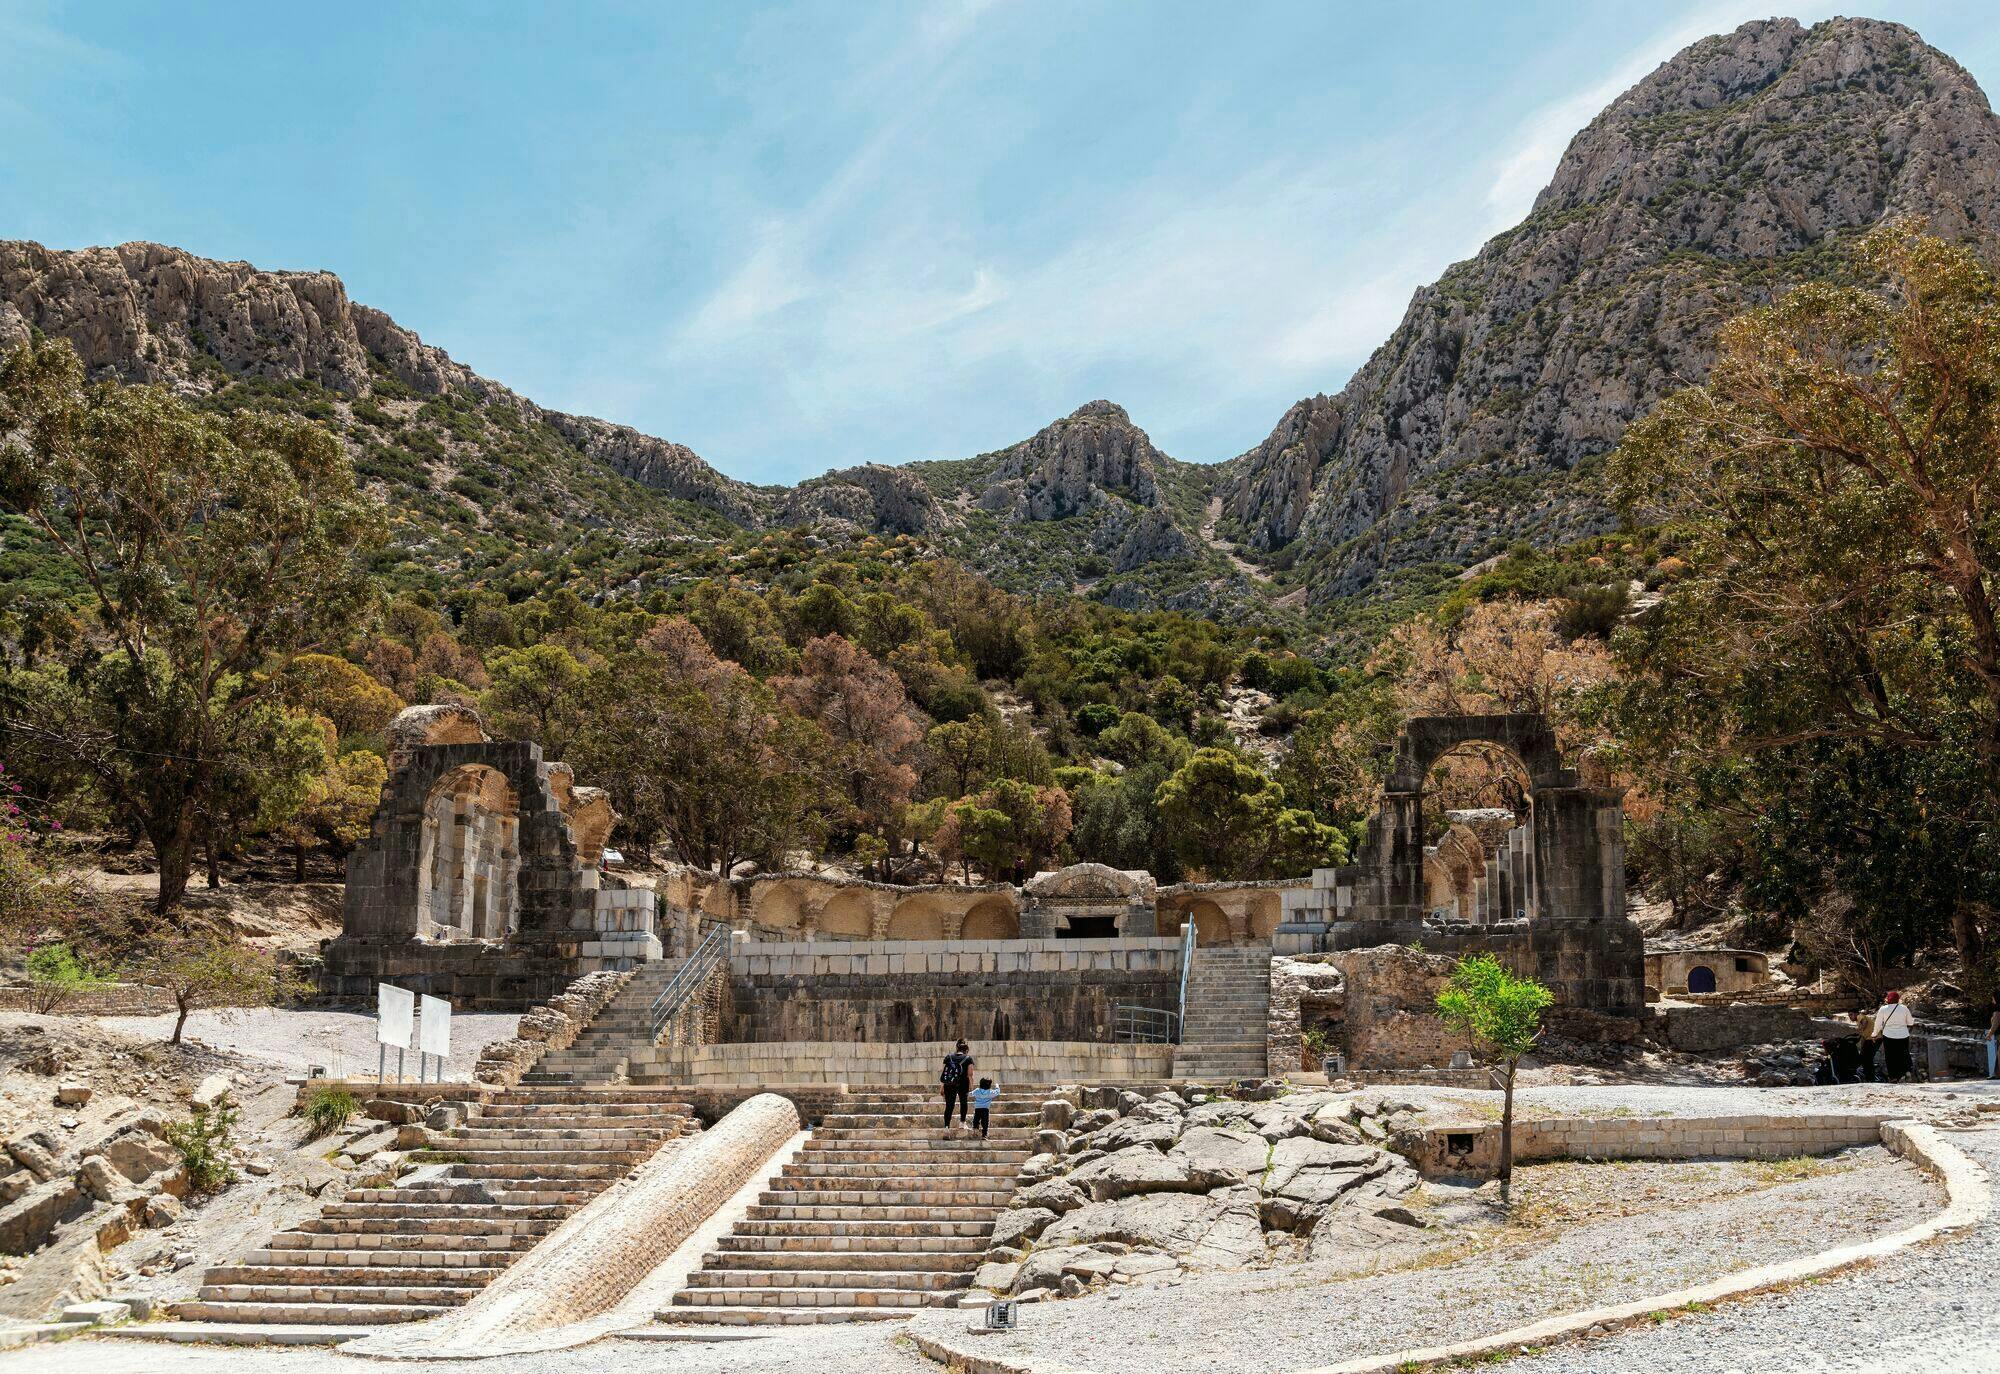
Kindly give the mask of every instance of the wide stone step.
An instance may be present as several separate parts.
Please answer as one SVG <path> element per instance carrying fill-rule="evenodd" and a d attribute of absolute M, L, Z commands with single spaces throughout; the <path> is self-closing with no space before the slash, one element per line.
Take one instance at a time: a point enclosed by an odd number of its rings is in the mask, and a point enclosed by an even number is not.
<path fill-rule="evenodd" d="M 905 1320 L 913 1314 L 910 1310 L 894 1307 L 704 1307 L 671 1307 L 656 1314 L 658 1320 L 674 1325 L 746 1327 L 844 1324 L 853 1322 Z"/>
<path fill-rule="evenodd" d="M 478 1289 L 431 1286 L 409 1287 L 378 1287 L 366 1285 L 283 1285 L 204 1284 L 197 1294 L 198 1300 L 208 1302 L 268 1303 L 307 1302 L 359 1306 L 382 1305 L 413 1305 L 440 1308 L 454 1307 L 469 1301 Z"/>
<path fill-rule="evenodd" d="M 674 1294 L 675 1307 L 817 1307 L 918 1308 L 933 1304 L 935 1294 L 923 1291 L 875 1287 L 754 1287 L 721 1289 L 685 1288 Z"/>
<path fill-rule="evenodd" d="M 1000 1208 L 992 1205 L 923 1204 L 919 1205 L 881 1204 L 760 1202 L 747 1207 L 747 1219 L 754 1221 L 820 1221 L 843 1222 L 886 1221 L 915 1222 L 984 1222 L 989 1229 Z"/>
<path fill-rule="evenodd" d="M 733 1248 L 711 1252 L 706 1258 L 704 1272 L 726 1272 L 731 1271 L 884 1273 L 895 1272 L 962 1276 L 967 1258 L 979 1252 L 963 1247 L 955 1251 L 807 1250 L 742 1250 Z"/>
<path fill-rule="evenodd" d="M 987 1235 L 970 1226 L 972 1234 L 954 1235 L 868 1233 L 852 1235 L 832 1227 L 814 1234 L 768 1234 L 739 1231 L 717 1239 L 716 1254 L 727 1256 L 731 1264 L 741 1266 L 751 1257 L 769 1256 L 774 1260 L 799 1261 L 803 1257 L 829 1262 L 850 1257 L 857 1261 L 866 1256 L 891 1257 L 917 1264 L 980 1255 L 987 1246 Z M 763 1223 L 779 1227 L 786 1223 Z"/>
<path fill-rule="evenodd" d="M 967 1286 L 968 1276 L 952 1271 L 898 1271 L 851 1268 L 844 1270 L 819 1270 L 797 1266 L 784 1270 L 733 1268 L 702 1269 L 688 1278 L 691 1289 L 757 1289 L 776 1288 L 940 1292 Z"/>
<path fill-rule="evenodd" d="M 991 1234 L 995 1213 L 980 1208 L 975 1216 L 949 1217 L 932 1213 L 923 1218 L 886 1219 L 876 1212 L 860 1211 L 851 1216 L 759 1217 L 751 1214 L 736 1226 L 736 1238 L 800 1239 L 818 1241 L 845 1239 L 875 1245 L 882 1241 L 931 1240 L 983 1240 Z"/>
<path fill-rule="evenodd" d="M 503 1211 L 498 1218 L 471 1216 L 454 1209 L 441 1209 L 420 1220 L 420 1226 L 412 1227 L 408 1219 L 396 1215 L 343 1217 L 323 1214 L 299 1223 L 292 1233 L 342 1238 L 343 1244 L 352 1239 L 355 1245 L 388 1244 L 390 1239 L 398 1238 L 444 1244 L 453 1236 L 481 1242 L 508 1237 L 535 1237 L 553 1230 L 568 1213 L 567 1209 L 553 1209 L 547 1217 L 526 1216 Z"/>
<path fill-rule="evenodd" d="M 505 1163 L 482 1160 L 454 1164 L 453 1177 L 475 1180 L 491 1180 L 530 1183 L 538 1180 L 552 1182 L 593 1182 L 608 1183 L 625 1177 L 646 1155 L 640 1154 L 606 1162 L 552 1163 Z"/>
<path fill-rule="evenodd" d="M 205 1285 L 242 1285 L 272 1287 L 384 1286 L 395 1289 L 483 1287 L 501 1272 L 504 1266 L 479 1268 L 467 1267 L 403 1267 L 317 1263 L 308 1260 L 305 1264 L 245 1264 L 212 1268 L 205 1277 Z"/>
<path fill-rule="evenodd" d="M 883 1206 L 887 1208 L 917 1208 L 921 1206 L 951 1206 L 1003 1208 L 1014 1198 L 1014 1188 L 845 1188 L 798 1180 L 798 1186 L 790 1186 L 791 1180 L 779 1179 L 757 1199 L 769 1206 Z"/>
<path fill-rule="evenodd" d="M 481 1247 L 458 1250 L 434 1248 L 435 1237 L 399 1237 L 395 1239 L 433 1243 L 389 1248 L 361 1248 L 331 1244 L 313 1245 L 307 1241 L 333 1241 L 332 1237 L 287 1235 L 274 1238 L 274 1244 L 249 1252 L 243 1263 L 250 1266 L 303 1267 L 322 1265 L 392 1269 L 413 1266 L 424 1269 L 458 1269 L 496 1272 L 512 1263 L 535 1238 L 481 1237 Z"/>
<path fill-rule="evenodd" d="M 411 1304 L 326 1304 L 307 1302 L 245 1302 L 200 1300 L 173 1304 L 172 1314 L 180 1320 L 222 1323 L 363 1326 L 424 1320 L 451 1310 L 451 1305 Z"/>
<path fill-rule="evenodd" d="M 499 1203 L 483 1204 L 447 1203 L 428 1204 L 406 1203 L 400 1204 L 339 1202 L 324 1209 L 327 1219 L 365 1219 L 392 1220 L 415 1226 L 443 1220 L 526 1221 L 566 1218 L 575 1208 L 570 1205 L 522 1204 L 514 1205 Z"/>
<path fill-rule="evenodd" d="M 988 1180 L 1011 1179 L 1019 1165 L 1013 1161 L 975 1162 L 944 1162 L 917 1156 L 911 1159 L 880 1163 L 802 1159 L 784 1166 L 781 1176 L 787 1178 L 833 1180 L 883 1180 L 898 1181 L 916 1178 L 963 1180 Z"/>
<path fill-rule="evenodd" d="M 845 1165 L 885 1165 L 921 1164 L 928 1167 L 978 1168 L 991 1165 L 1009 1170 L 1016 1168 L 1024 1157 L 1020 1151 L 980 1147 L 975 1139 L 963 1148 L 932 1148 L 894 1147 L 883 1149 L 847 1148 L 844 1143 L 815 1149 L 809 1144 L 799 1157 L 799 1162 L 821 1167 Z"/>

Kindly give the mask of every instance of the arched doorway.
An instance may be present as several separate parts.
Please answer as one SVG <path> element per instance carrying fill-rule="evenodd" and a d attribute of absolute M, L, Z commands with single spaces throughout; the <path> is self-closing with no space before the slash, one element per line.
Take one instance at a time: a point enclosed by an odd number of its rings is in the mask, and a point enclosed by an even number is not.
<path fill-rule="evenodd" d="M 1690 994 L 1712 993 L 1717 990 L 1717 979 L 1714 970 L 1706 965 L 1695 965 L 1688 970 L 1688 990 Z"/>
<path fill-rule="evenodd" d="M 447 940 L 499 940 L 515 928 L 518 920 L 518 797 L 504 775 L 493 767 L 474 764 L 452 770 L 434 784 L 424 802 L 418 900 L 428 938 Z"/>

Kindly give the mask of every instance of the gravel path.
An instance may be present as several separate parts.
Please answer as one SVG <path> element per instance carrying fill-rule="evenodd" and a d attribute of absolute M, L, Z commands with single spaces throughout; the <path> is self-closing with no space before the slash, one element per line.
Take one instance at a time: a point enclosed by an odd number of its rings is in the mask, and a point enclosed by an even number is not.
<path fill-rule="evenodd" d="M 331 1076 L 373 1076 L 378 1063 L 373 1013 L 259 1008 L 226 1008 L 192 1012 L 185 1037 L 223 1050 L 275 1064 L 288 1073 L 301 1074 L 312 1064 L 326 1066 Z M 487 1043 L 512 1036 L 520 1018 L 517 1014 L 459 1013 L 450 1018 L 452 1052 L 447 1061 L 447 1077 L 469 1080 L 480 1051 Z M 101 1027 L 145 1039 L 163 1039 L 171 1032 L 173 1016 L 121 1016 L 94 1018 Z M 407 1057 L 407 1076 L 414 1080 L 418 1068 L 414 1051 Z M 396 1056 L 392 1049 L 387 1059 L 390 1074 L 395 1072 Z"/>
<path fill-rule="evenodd" d="M 2000 1367 L 2000 1304 L 1994 1301 L 1994 1276 L 2000 1272 L 2000 1216 L 1991 1216 L 1968 1236 L 1908 1250 L 1867 1268 L 1654 1327 L 1632 1329 L 1507 1362 L 1508 1371 L 1523 1374 L 1698 1374 L 1989 1374 Z M 2000 1128 L 1947 1135 L 1947 1139 L 1984 1166 L 1991 1180 L 2000 1180 Z"/>
<path fill-rule="evenodd" d="M 1981 1103 L 2000 1104 L 2000 1080 L 1954 1080 L 1925 1085 L 1854 1084 L 1831 1087 L 1764 1088 L 1728 1086 L 1642 1084 L 1526 1087 L 1516 1091 L 1517 1109 L 1532 1114 L 1595 1116 L 1669 1115 L 1679 1117 L 1771 1113 L 1907 1111 L 1923 1117 L 1945 1109 Z M 1415 1086 L 1381 1090 L 1433 1109 L 1460 1104 L 1497 1111 L 1500 1093 Z"/>
<path fill-rule="evenodd" d="M 1622 1302 L 1706 1281 L 1745 1267 L 1799 1256 L 1893 1231 L 1944 1205 L 1942 1192 L 1921 1172 L 1877 1148 L 1866 1151 L 1871 1166 L 1681 1208 L 1592 1223 L 1561 1232 L 1553 1240 L 1504 1245 L 1453 1263 L 1432 1263 L 1337 1282 L 1315 1265 L 1215 1275 L 1170 1286 L 1147 1286 L 1028 1308 L 1015 1333 L 978 1338 L 980 1351 L 1061 1361 L 1104 1374 L 1151 1374 L 1163 1367 L 1209 1374 L 1293 1370 L 1518 1325 L 1581 1307 Z M 964 1328 L 965 1317 L 920 1317 L 918 1325 L 948 1338 Z"/>

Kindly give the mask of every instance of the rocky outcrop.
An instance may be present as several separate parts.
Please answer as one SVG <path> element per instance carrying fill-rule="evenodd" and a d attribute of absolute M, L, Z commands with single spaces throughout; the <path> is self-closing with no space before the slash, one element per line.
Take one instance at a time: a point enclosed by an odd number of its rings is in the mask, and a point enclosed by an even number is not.
<path fill-rule="evenodd" d="M 2000 225 L 2000 128 L 1972 77 L 1905 27 L 1863 19 L 1835 19 L 1809 29 L 1786 19 L 1757 22 L 1692 45 L 1619 98 L 1574 139 L 1527 220 L 1416 293 L 1400 326 L 1335 399 L 1295 406 L 1264 444 L 1238 459 L 1224 507 L 1261 548 L 1299 539 L 1317 599 L 1364 590 L 1384 572 L 1432 560 L 1467 565 L 1521 538 L 1547 543 L 1607 528 L 1611 519 L 1588 460 L 1614 446 L 1626 425 L 1670 390 L 1706 375 L 1718 323 L 1789 284 L 1829 273 L 1857 233 L 1893 215 L 1920 215 L 1945 236 L 1991 236 Z"/>
<path fill-rule="evenodd" d="M 883 535 L 929 535 L 944 529 L 948 519 L 927 484 L 908 471 L 869 463 L 858 467 L 834 471 L 801 484 L 787 495 L 778 512 L 778 522 L 787 526 L 828 521 Z"/>
<path fill-rule="evenodd" d="M 1162 500 L 1157 483 L 1157 466 L 1165 459 L 1122 407 L 1104 399 L 1088 403 L 1022 442 L 998 453 L 985 497 L 1005 492 L 1005 502 L 981 499 L 986 509 L 1002 509 L 1016 518 L 1037 521 L 1058 520 L 1082 513 L 1114 494 L 1140 506 L 1155 506 Z"/>
<path fill-rule="evenodd" d="M 1188 1099 L 1169 1089 L 1145 1098 L 1125 1089 L 1082 1089 L 1083 1107 L 1061 1097 L 1044 1104 L 1037 1154 L 1025 1162 L 1012 1207 L 997 1219 L 975 1286 L 1016 1293 L 1079 1294 L 1096 1285 L 1206 1269 L 1246 1267 L 1285 1257 L 1318 1257 L 1415 1239 L 1423 1222 L 1401 1202 L 1418 1184 L 1414 1169 L 1383 1145 L 1404 1135 L 1410 1117 L 1404 1106 L 1373 1094 L 1297 1093 L 1266 1101 Z"/>
<path fill-rule="evenodd" d="M 0 349 L 23 342 L 31 329 L 70 341 L 93 377 L 168 385 L 198 395 L 241 378 L 310 381 L 348 397 L 370 397 L 384 378 L 426 397 L 457 393 L 512 406 L 529 423 L 545 423 L 593 461 L 658 491 L 708 507 L 739 523 L 754 523 L 761 507 L 754 489 L 722 476 L 686 447 L 601 420 L 547 410 L 476 374 L 379 311 L 351 303 L 340 279 L 331 273 L 266 271 L 241 262 L 218 262 L 151 242 L 59 252 L 31 242 L 0 241 Z"/>

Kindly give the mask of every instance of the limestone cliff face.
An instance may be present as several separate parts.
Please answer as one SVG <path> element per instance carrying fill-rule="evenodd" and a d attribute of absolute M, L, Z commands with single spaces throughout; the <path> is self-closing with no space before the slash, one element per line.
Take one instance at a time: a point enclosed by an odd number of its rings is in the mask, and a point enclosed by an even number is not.
<path fill-rule="evenodd" d="M 1164 458 L 1121 406 L 1097 399 L 1039 431 L 1034 436 L 999 453 L 982 506 L 1035 521 L 1064 519 L 1098 505 L 1107 494 L 1115 494 L 1143 507 L 1161 504 L 1156 472 Z"/>
<path fill-rule="evenodd" d="M 1718 324 L 1791 284 L 1833 271 L 1856 234 L 1892 215 L 1920 215 L 1945 236 L 1988 238 L 2000 230 L 2000 124 L 1968 73 L 1901 25 L 1843 18 L 1807 29 L 1791 19 L 1759 22 L 1694 44 L 1625 93 L 1575 138 L 1529 217 L 1415 295 L 1400 326 L 1332 402 L 1302 401 L 1264 443 L 1235 462 L 1224 505 L 1252 544 L 1269 549 L 1297 538 L 1317 599 L 1363 590 L 1384 573 L 1423 562 L 1469 564 L 1521 537 L 1548 543 L 1609 527 L 1590 459 L 1614 446 L 1625 426 L 1670 390 L 1705 377 Z"/>
<path fill-rule="evenodd" d="M 0 348 L 22 341 L 31 328 L 72 342 L 93 377 L 167 385 L 197 395 L 242 378 L 311 381 L 348 397 L 369 397 L 385 377 L 425 397 L 455 392 L 512 405 L 529 423 L 545 423 L 594 461 L 657 490 L 708 507 L 740 523 L 752 523 L 762 507 L 757 492 L 716 472 L 688 448 L 608 422 L 544 409 L 457 363 L 382 312 L 351 303 L 340 279 L 329 272 L 268 272 L 240 262 L 217 262 L 150 242 L 61 252 L 28 242 L 0 242 Z"/>
<path fill-rule="evenodd" d="M 803 483 L 788 494 L 780 506 L 777 518 L 780 524 L 795 525 L 833 521 L 878 534 L 931 535 L 944 530 L 950 522 L 933 493 L 916 476 L 898 468 L 869 464 L 835 471 Z"/>

